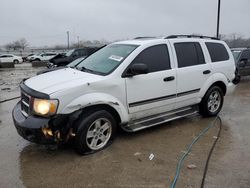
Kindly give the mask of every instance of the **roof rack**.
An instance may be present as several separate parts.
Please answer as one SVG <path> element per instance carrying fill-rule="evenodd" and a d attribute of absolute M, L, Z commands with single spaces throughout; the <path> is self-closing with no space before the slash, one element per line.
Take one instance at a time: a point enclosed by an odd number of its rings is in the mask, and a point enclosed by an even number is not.
<path fill-rule="evenodd" d="M 150 37 L 144 36 L 146 37 L 137 37 L 133 38 L 136 40 L 141 39 L 153 39 L 157 37 Z"/>
<path fill-rule="evenodd" d="M 166 39 L 181 38 L 186 38 L 184 37 L 189 38 L 203 38 L 201 39 L 205 38 L 217 40 L 221 40 L 219 38 L 215 37 L 206 36 L 200 35 L 171 35 L 164 38 Z"/>

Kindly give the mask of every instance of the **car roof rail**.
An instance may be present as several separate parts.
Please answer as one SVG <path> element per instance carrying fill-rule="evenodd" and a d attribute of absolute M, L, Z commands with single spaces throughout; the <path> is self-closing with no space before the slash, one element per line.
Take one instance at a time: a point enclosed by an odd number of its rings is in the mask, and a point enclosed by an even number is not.
<path fill-rule="evenodd" d="M 145 36 L 143 37 L 135 37 L 134 40 L 145 39 L 155 39 L 157 37 L 153 37 Z"/>
<path fill-rule="evenodd" d="M 205 38 L 209 39 L 220 40 L 219 38 L 215 37 L 200 35 L 171 35 L 164 38 L 165 39 L 181 38 L 201 38 L 201 39 Z"/>

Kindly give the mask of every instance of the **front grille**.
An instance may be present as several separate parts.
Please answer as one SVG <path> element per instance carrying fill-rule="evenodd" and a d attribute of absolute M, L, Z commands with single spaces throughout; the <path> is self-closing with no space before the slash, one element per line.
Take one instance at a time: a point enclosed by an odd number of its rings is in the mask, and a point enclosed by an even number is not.
<path fill-rule="evenodd" d="M 30 98 L 31 98 L 29 95 L 22 91 L 21 94 L 21 110 L 22 114 L 26 117 L 28 117 L 28 116 L 30 113 L 30 100 L 31 102 Z"/>

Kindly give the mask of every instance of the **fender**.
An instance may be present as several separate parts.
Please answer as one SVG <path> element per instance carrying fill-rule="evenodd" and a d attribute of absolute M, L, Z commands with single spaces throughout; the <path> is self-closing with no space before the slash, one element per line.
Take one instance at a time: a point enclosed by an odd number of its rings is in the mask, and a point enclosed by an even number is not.
<path fill-rule="evenodd" d="M 125 106 L 124 106 L 122 102 L 121 102 L 116 98 L 110 95 L 103 93 L 90 93 L 81 96 L 75 99 L 70 103 L 63 108 L 61 112 L 64 114 L 68 114 L 83 108 L 95 105 L 101 104 L 108 105 L 116 110 L 120 117 L 122 123 L 127 122 L 128 122 L 128 113 Z"/>
<path fill-rule="evenodd" d="M 228 83 L 227 79 L 225 75 L 221 73 L 214 73 L 213 75 L 209 77 L 201 89 L 199 95 L 199 97 L 201 100 L 207 91 L 215 82 L 220 81 L 224 83 L 227 89 L 228 85 Z"/>

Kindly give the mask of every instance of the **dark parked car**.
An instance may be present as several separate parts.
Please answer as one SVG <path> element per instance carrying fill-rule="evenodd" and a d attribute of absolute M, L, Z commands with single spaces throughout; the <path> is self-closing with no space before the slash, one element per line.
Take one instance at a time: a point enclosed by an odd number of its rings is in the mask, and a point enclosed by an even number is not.
<path fill-rule="evenodd" d="M 232 50 L 231 48 L 236 64 L 236 74 L 239 80 L 241 76 L 246 76 L 250 75 L 250 48 L 233 48 Z"/>
<path fill-rule="evenodd" d="M 56 56 L 50 60 L 47 66 L 48 66 L 48 68 L 63 66 L 65 66 L 76 59 L 78 59 L 80 57 L 85 57 L 90 55 L 99 49 L 99 47 L 84 47 L 86 48 L 73 49 L 69 51 L 64 55 Z"/>
<path fill-rule="evenodd" d="M 79 64 L 85 59 L 85 57 L 81 57 L 77 59 L 68 64 L 69 65 L 63 66 L 55 67 L 39 71 L 38 73 L 37 71 L 37 75 L 43 74 L 45 73 L 54 71 L 69 67 L 70 68 L 74 68 Z"/>
<path fill-rule="evenodd" d="M 34 55 L 35 54 L 30 54 L 26 56 L 21 57 L 23 58 L 23 62 L 24 62 L 28 61 L 30 57 Z"/>

